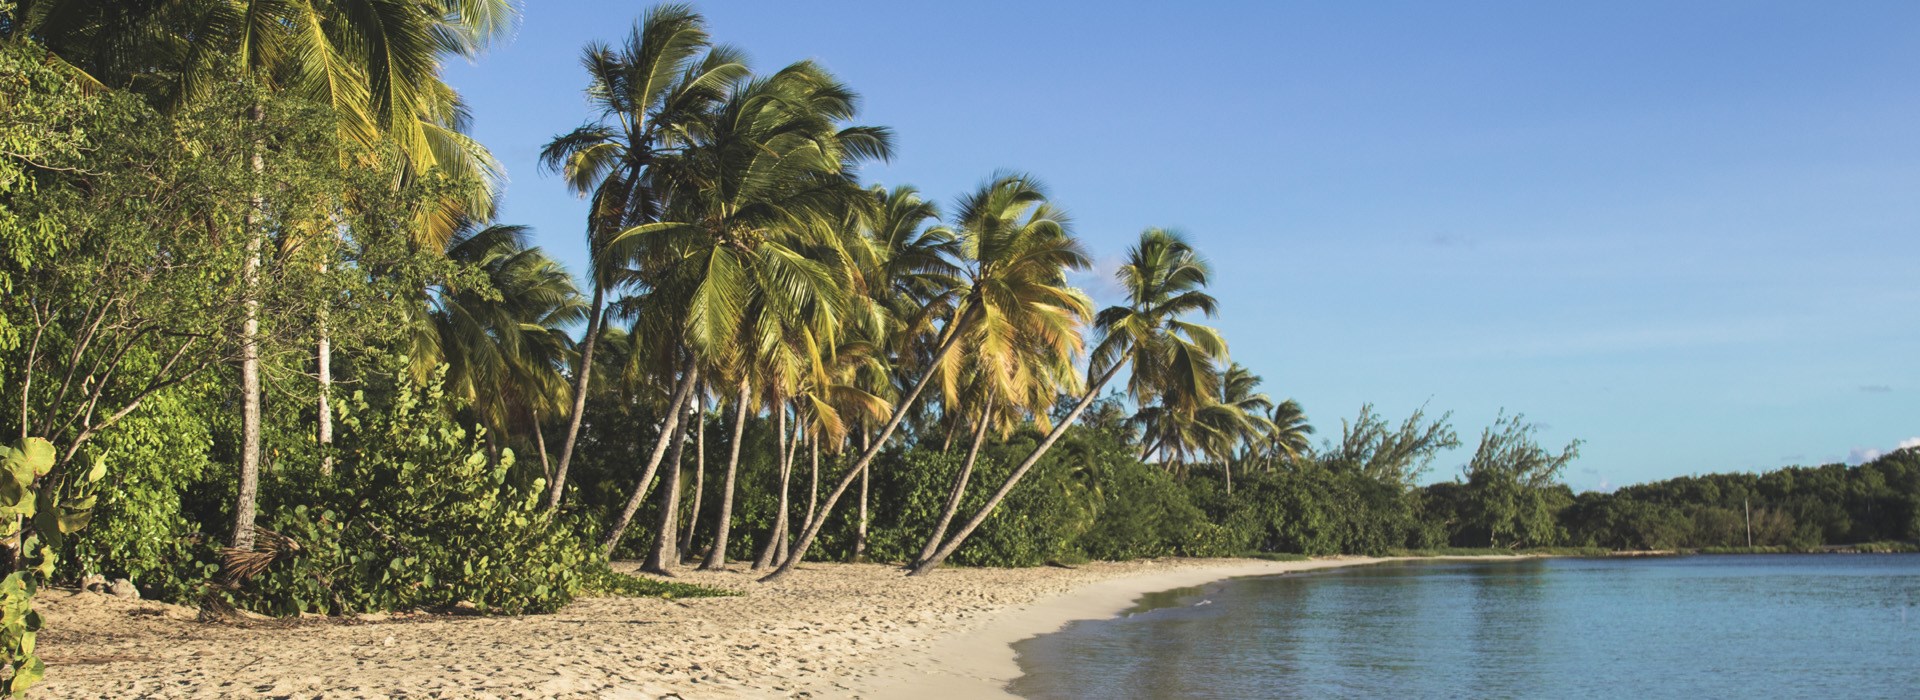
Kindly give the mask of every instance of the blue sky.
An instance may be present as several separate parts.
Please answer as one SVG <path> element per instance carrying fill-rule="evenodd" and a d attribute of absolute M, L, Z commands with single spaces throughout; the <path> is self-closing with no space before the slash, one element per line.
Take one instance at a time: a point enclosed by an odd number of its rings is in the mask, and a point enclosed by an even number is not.
<path fill-rule="evenodd" d="M 1391 416 L 1448 410 L 1468 447 L 1439 461 L 1429 480 L 1453 478 L 1480 432 L 1503 409 L 1526 413 L 1550 444 L 1587 441 L 1566 480 L 1580 490 L 1674 476 L 1856 459 L 1920 435 L 1920 4 L 1900 2 L 1745 2 L 1670 3 L 1100 3 L 964 3 L 702 2 L 716 39 L 744 47 L 763 70 L 801 59 L 819 60 L 865 95 L 864 121 L 897 130 L 897 159 L 864 170 L 869 181 L 913 184 L 945 204 L 999 168 L 1030 171 L 1049 184 L 1106 273 L 1144 226 L 1182 229 L 1214 260 L 1223 329 L 1237 359 L 1265 377 L 1270 394 L 1298 398 L 1325 435 L 1369 401 Z M 534 226 L 538 244 L 584 270 L 583 205 L 534 163 L 541 144 L 589 117 L 577 55 L 587 40 L 617 41 L 648 4 L 628 1 L 532 1 L 513 39 L 448 75 L 475 111 L 474 132 L 510 170 L 501 221 Z M 1114 294 L 1104 276 L 1082 283 L 1103 302 Z"/>

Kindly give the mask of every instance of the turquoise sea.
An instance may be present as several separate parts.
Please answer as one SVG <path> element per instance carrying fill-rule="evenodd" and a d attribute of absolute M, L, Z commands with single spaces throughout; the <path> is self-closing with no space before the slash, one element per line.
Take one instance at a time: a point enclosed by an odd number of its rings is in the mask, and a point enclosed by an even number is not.
<path fill-rule="evenodd" d="M 1394 563 L 1282 576 L 1248 578 L 1147 596 L 1139 608 L 1116 619 L 1081 622 L 1015 646 L 1024 675 L 1011 685 L 1013 692 L 1027 698 L 1683 698 L 1920 698 L 1920 554 L 1865 555 L 1825 554 Z"/>

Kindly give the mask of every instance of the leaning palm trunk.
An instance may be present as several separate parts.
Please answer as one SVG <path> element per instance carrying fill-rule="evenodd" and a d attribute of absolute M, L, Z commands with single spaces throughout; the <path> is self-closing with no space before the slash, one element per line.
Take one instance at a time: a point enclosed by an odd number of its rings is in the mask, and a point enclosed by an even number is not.
<path fill-rule="evenodd" d="M 680 417 L 698 379 L 698 370 L 690 366 L 671 398 L 654 447 L 640 479 L 621 513 L 601 544 L 603 553 L 610 555 L 619 542 L 639 506 L 643 502 L 649 486 L 680 423 Z M 562 469 L 566 466 L 563 460 Z"/>
<path fill-rule="evenodd" d="M 993 414 L 990 406 L 976 427 L 965 459 L 952 487 L 949 497 L 929 538 L 910 566 L 916 565 L 930 558 L 944 540 L 948 529 L 962 502 L 971 474 L 984 441 Z"/>
<path fill-rule="evenodd" d="M 537 450 L 540 456 L 543 478 L 551 480 L 553 476 L 552 467 L 546 443 L 544 439 L 544 430 L 538 412 L 530 412 L 531 423 Z"/>
<path fill-rule="evenodd" d="M 688 511 L 687 526 L 680 549 L 686 558 L 692 558 L 693 542 L 699 518 L 704 487 L 706 415 L 706 398 L 704 392 L 696 394 L 696 460 L 691 504 Z"/>
<path fill-rule="evenodd" d="M 257 183 L 242 224 L 247 238 L 243 283 L 247 291 L 241 333 L 242 452 L 234 522 L 229 545 L 234 549 L 251 550 L 254 538 L 254 526 L 262 441 L 261 392 L 259 334 L 261 284 L 260 280 L 265 233 L 262 229 L 265 201 Z M 264 172 L 264 144 L 256 142 L 253 146 L 250 165 L 255 176 L 260 177 Z M 249 108 L 248 119 L 258 124 L 264 120 L 264 110 L 257 104 Z"/>
<path fill-rule="evenodd" d="M 748 383 L 742 379 L 736 401 L 736 413 L 730 446 L 730 453 L 720 495 L 721 500 L 715 523 L 714 541 L 700 569 L 705 570 L 724 569 L 727 559 L 727 551 L 736 478 L 745 421 L 748 413 L 750 392 Z"/>
<path fill-rule="evenodd" d="M 759 580 L 766 582 L 778 579 L 789 573 L 797 562 L 803 559 L 839 500 L 855 480 L 868 469 L 870 464 L 900 425 L 919 397 L 930 383 L 935 372 L 929 371 L 924 373 L 898 405 L 887 423 L 871 444 L 826 497 L 816 517 L 807 524 L 795 546 L 794 554 L 776 570 Z M 957 345 L 961 334 L 964 317 L 956 316 L 956 320 L 927 366 L 938 366 Z"/>
<path fill-rule="evenodd" d="M 786 411 L 784 406 L 776 406 L 776 457 L 778 465 L 778 484 L 777 505 L 773 521 L 765 541 L 751 568 L 758 570 L 777 563 L 776 559 L 780 550 L 779 542 L 785 538 L 788 521 L 789 489 L 789 465 L 787 461 L 788 452 L 786 448 Z"/>
<path fill-rule="evenodd" d="M 793 431 L 787 445 L 781 478 L 783 497 L 789 505 L 782 509 L 778 542 L 779 549 L 772 563 L 775 567 L 783 564 L 789 557 L 792 551 L 791 522 L 792 499 L 790 494 L 794 467 L 797 462 L 799 448 L 801 444 L 803 422 L 796 407 L 794 415 Z"/>
<path fill-rule="evenodd" d="M 1096 398 L 1104 387 L 1119 371 L 1121 363 L 1116 361 L 1113 366 L 1090 387 L 1087 392 L 1026 459 L 1013 470 L 1002 485 L 992 495 L 983 507 L 956 532 L 951 540 L 939 547 L 930 557 L 926 557 L 914 566 L 909 575 L 921 575 L 936 568 L 956 551 L 965 541 L 992 513 L 997 506 L 1011 491 L 1018 482 L 1058 440 Z"/>
<path fill-rule="evenodd" d="M 594 288 L 578 371 L 576 375 L 572 408 L 557 470 L 554 474 L 547 503 L 548 510 L 557 509 L 562 497 L 571 459 L 574 452 L 584 416 L 593 359 L 604 311 L 604 291 L 596 281 Z"/>
<path fill-rule="evenodd" d="M 671 577 L 673 567 L 679 560 L 676 546 L 678 535 L 677 519 L 679 507 L 682 459 L 687 425 L 683 420 L 675 429 L 664 475 L 662 479 L 662 500 L 655 545 L 642 568 L 647 572 Z"/>

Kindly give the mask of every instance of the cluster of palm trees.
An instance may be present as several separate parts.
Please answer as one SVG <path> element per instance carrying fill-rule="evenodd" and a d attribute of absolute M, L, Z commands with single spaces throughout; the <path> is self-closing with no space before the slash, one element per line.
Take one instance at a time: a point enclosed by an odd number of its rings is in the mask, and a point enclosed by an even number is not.
<path fill-rule="evenodd" d="M 491 226 L 494 162 L 466 136 L 460 99 L 439 77 L 440 60 L 476 53 L 511 20 L 509 0 L 193 0 L 165 3 L 22 0 L 0 25 L 3 40 L 39 42 L 89 82 L 146 92 L 165 105 L 191 102 L 213 81 L 239 74 L 331 106 L 342 138 L 399 151 L 411 177 L 437 172 L 469 184 L 418 213 L 416 243 L 475 271 L 485 282 L 423 290 L 411 340 L 418 370 L 444 366 L 447 393 L 485 433 L 489 450 L 538 453 L 550 510 L 563 507 L 592 399 L 617 395 L 656 417 L 628 496 L 605 526 L 602 547 L 611 553 L 650 497 L 659 499 L 646 568 L 664 574 L 696 557 L 709 569 L 727 566 L 744 426 L 763 417 L 775 429 L 777 484 L 777 510 L 753 565 L 775 579 L 792 570 L 857 483 L 859 537 L 867 530 L 870 465 L 891 442 L 964 439 L 967 453 L 936 524 L 909 568 L 923 574 L 953 555 L 1114 380 L 1125 373 L 1144 453 L 1175 468 L 1209 458 L 1240 469 L 1266 467 L 1302 456 L 1310 432 L 1298 405 L 1258 393 L 1259 378 L 1232 361 L 1218 332 L 1194 319 L 1215 314 L 1207 263 L 1181 234 L 1145 230 L 1117 273 L 1128 299 L 1101 311 L 1067 280 L 1090 259 L 1044 186 L 1028 174 L 995 173 L 946 212 L 909 187 L 866 186 L 857 168 L 892 153 L 888 129 L 857 124 L 857 95 L 819 65 L 807 61 L 757 72 L 735 48 L 713 42 L 699 13 L 679 4 L 647 11 L 622 43 L 588 45 L 581 58 L 597 115 L 545 145 L 541 161 L 588 201 L 586 290 L 514 226 Z M 251 356 L 240 367 L 245 419 L 234 547 L 249 546 L 260 449 L 259 361 Z M 970 515 L 962 513 L 984 440 L 1032 424 L 1046 435 Z M 708 416 L 718 414 L 731 430 L 715 503 L 703 503 Z M 329 350 L 323 317 L 315 356 L 320 442 L 330 441 Z M 681 507 L 683 452 L 696 452 L 694 503 Z M 247 224 L 254 268 L 273 232 Z M 804 508 L 789 498 L 804 463 L 809 484 Z M 702 519 L 709 525 L 705 556 L 688 551 Z M 254 325 L 238 332 L 243 348 L 257 343 Z M 1069 411 L 1055 415 L 1062 395 L 1073 397 Z"/>

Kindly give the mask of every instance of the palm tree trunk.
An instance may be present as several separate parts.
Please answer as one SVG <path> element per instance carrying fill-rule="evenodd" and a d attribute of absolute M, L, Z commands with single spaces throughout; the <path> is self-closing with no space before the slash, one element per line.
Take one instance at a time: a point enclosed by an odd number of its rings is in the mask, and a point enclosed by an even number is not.
<path fill-rule="evenodd" d="M 640 480 L 636 485 L 623 510 L 601 544 L 604 553 L 610 556 L 646 495 L 649 486 L 680 423 L 680 417 L 698 379 L 698 368 L 689 366 L 671 398 L 656 442 Z"/>
<path fill-rule="evenodd" d="M 241 351 L 242 435 L 240 472 L 230 544 L 235 549 L 250 550 L 253 544 L 255 515 L 262 447 L 262 392 L 260 372 L 259 331 L 261 272 L 265 233 L 261 214 L 265 208 L 264 196 L 257 185 L 242 223 L 247 239 L 243 283 L 247 291 L 240 339 Z M 257 179 L 264 173 L 264 144 L 254 143 L 249 165 Z M 247 118 L 256 124 L 264 120 L 264 109 L 258 104 L 249 107 Z"/>
<path fill-rule="evenodd" d="M 889 421 L 858 460 L 838 482 L 823 503 L 815 518 L 807 524 L 795 548 L 795 554 L 775 571 L 760 579 L 761 582 L 770 582 L 786 575 L 804 557 L 837 503 L 858 476 L 864 472 L 902 422 L 916 401 L 930 383 L 934 373 L 930 371 L 923 374 L 906 397 L 896 407 Z M 938 366 L 957 345 L 964 326 L 964 316 L 956 314 L 956 321 L 947 330 L 947 335 L 927 366 Z"/>
<path fill-rule="evenodd" d="M 1225 487 L 1227 496 L 1231 496 L 1233 491 L 1232 470 L 1232 464 L 1231 459 L 1223 459 L 1222 462 L 1225 479 Z"/>
<path fill-rule="evenodd" d="M 930 558 L 944 540 L 948 529 L 961 504 L 973 469 L 991 421 L 993 408 L 990 404 L 975 429 L 967 455 L 950 491 L 949 497 L 929 538 L 913 561 L 912 566 Z M 991 394 L 988 400 L 992 401 Z"/>
<path fill-rule="evenodd" d="M 809 495 L 806 516 L 802 522 L 810 522 L 814 516 L 818 502 L 819 472 L 819 449 L 817 436 L 809 436 L 808 441 L 810 456 Z"/>
<path fill-rule="evenodd" d="M 673 576 L 672 567 L 678 563 L 677 539 L 679 535 L 677 526 L 681 486 L 682 459 L 688 423 L 684 420 L 675 428 L 665 473 L 662 478 L 662 497 L 655 546 L 641 569 L 648 572 L 664 576 Z"/>
<path fill-rule="evenodd" d="M 871 464 L 860 472 L 860 494 L 858 508 L 858 518 L 851 560 L 855 562 L 865 561 L 869 520 L 869 485 L 871 478 Z M 862 451 L 871 445 L 871 435 L 863 425 L 859 428 L 862 436 Z"/>
<path fill-rule="evenodd" d="M 704 490 L 706 414 L 706 392 L 697 392 L 695 397 L 696 413 L 696 456 L 695 477 L 692 494 L 693 498 L 688 512 L 687 525 L 681 550 L 685 558 L 691 559 L 693 550 L 693 542 L 701 508 Z"/>
<path fill-rule="evenodd" d="M 1057 441 L 1095 399 L 1101 390 L 1118 372 L 1122 365 L 1117 359 L 1113 366 L 1089 388 L 1087 392 L 1066 417 L 1061 420 L 1047 436 L 1023 462 L 1014 469 L 981 509 L 963 525 L 950 541 L 944 544 L 929 557 L 918 563 L 908 575 L 921 575 L 937 567 L 964 543 L 966 539 L 980 526 L 1021 479 Z"/>
<path fill-rule="evenodd" d="M 563 494 L 571 460 L 575 450 L 584 415 L 594 354 L 603 317 L 605 304 L 604 289 L 596 282 L 594 287 L 587 327 L 584 336 L 579 368 L 576 374 L 572 409 L 558 467 L 553 479 L 547 505 L 548 510 L 557 509 Z"/>
<path fill-rule="evenodd" d="M 547 447 L 544 438 L 544 430 L 538 412 L 530 412 L 532 420 L 532 426 L 537 449 L 540 455 L 543 478 L 551 480 L 553 475 Z"/>
<path fill-rule="evenodd" d="M 743 379 L 740 383 L 736 404 L 736 413 L 730 446 L 730 453 L 722 486 L 720 506 L 715 521 L 715 538 L 705 560 L 700 567 L 701 571 L 725 569 L 737 470 L 745 421 L 749 408 L 750 389 L 747 381 Z"/>
<path fill-rule="evenodd" d="M 778 476 L 777 505 L 768 534 L 759 553 L 751 567 L 755 571 L 774 564 L 779 550 L 779 541 L 783 539 L 787 525 L 789 466 L 786 461 L 787 452 L 786 447 L 786 407 L 778 404 L 774 410 L 776 414 L 776 457 Z"/>
<path fill-rule="evenodd" d="M 792 477 L 802 439 L 804 422 L 796 405 L 793 415 L 793 429 L 787 445 L 782 476 L 783 497 L 787 498 L 789 506 L 782 510 L 780 526 L 779 549 L 773 563 L 776 567 L 785 562 L 790 555 L 792 550 L 791 523 L 791 508 L 796 504 L 791 497 Z"/>

